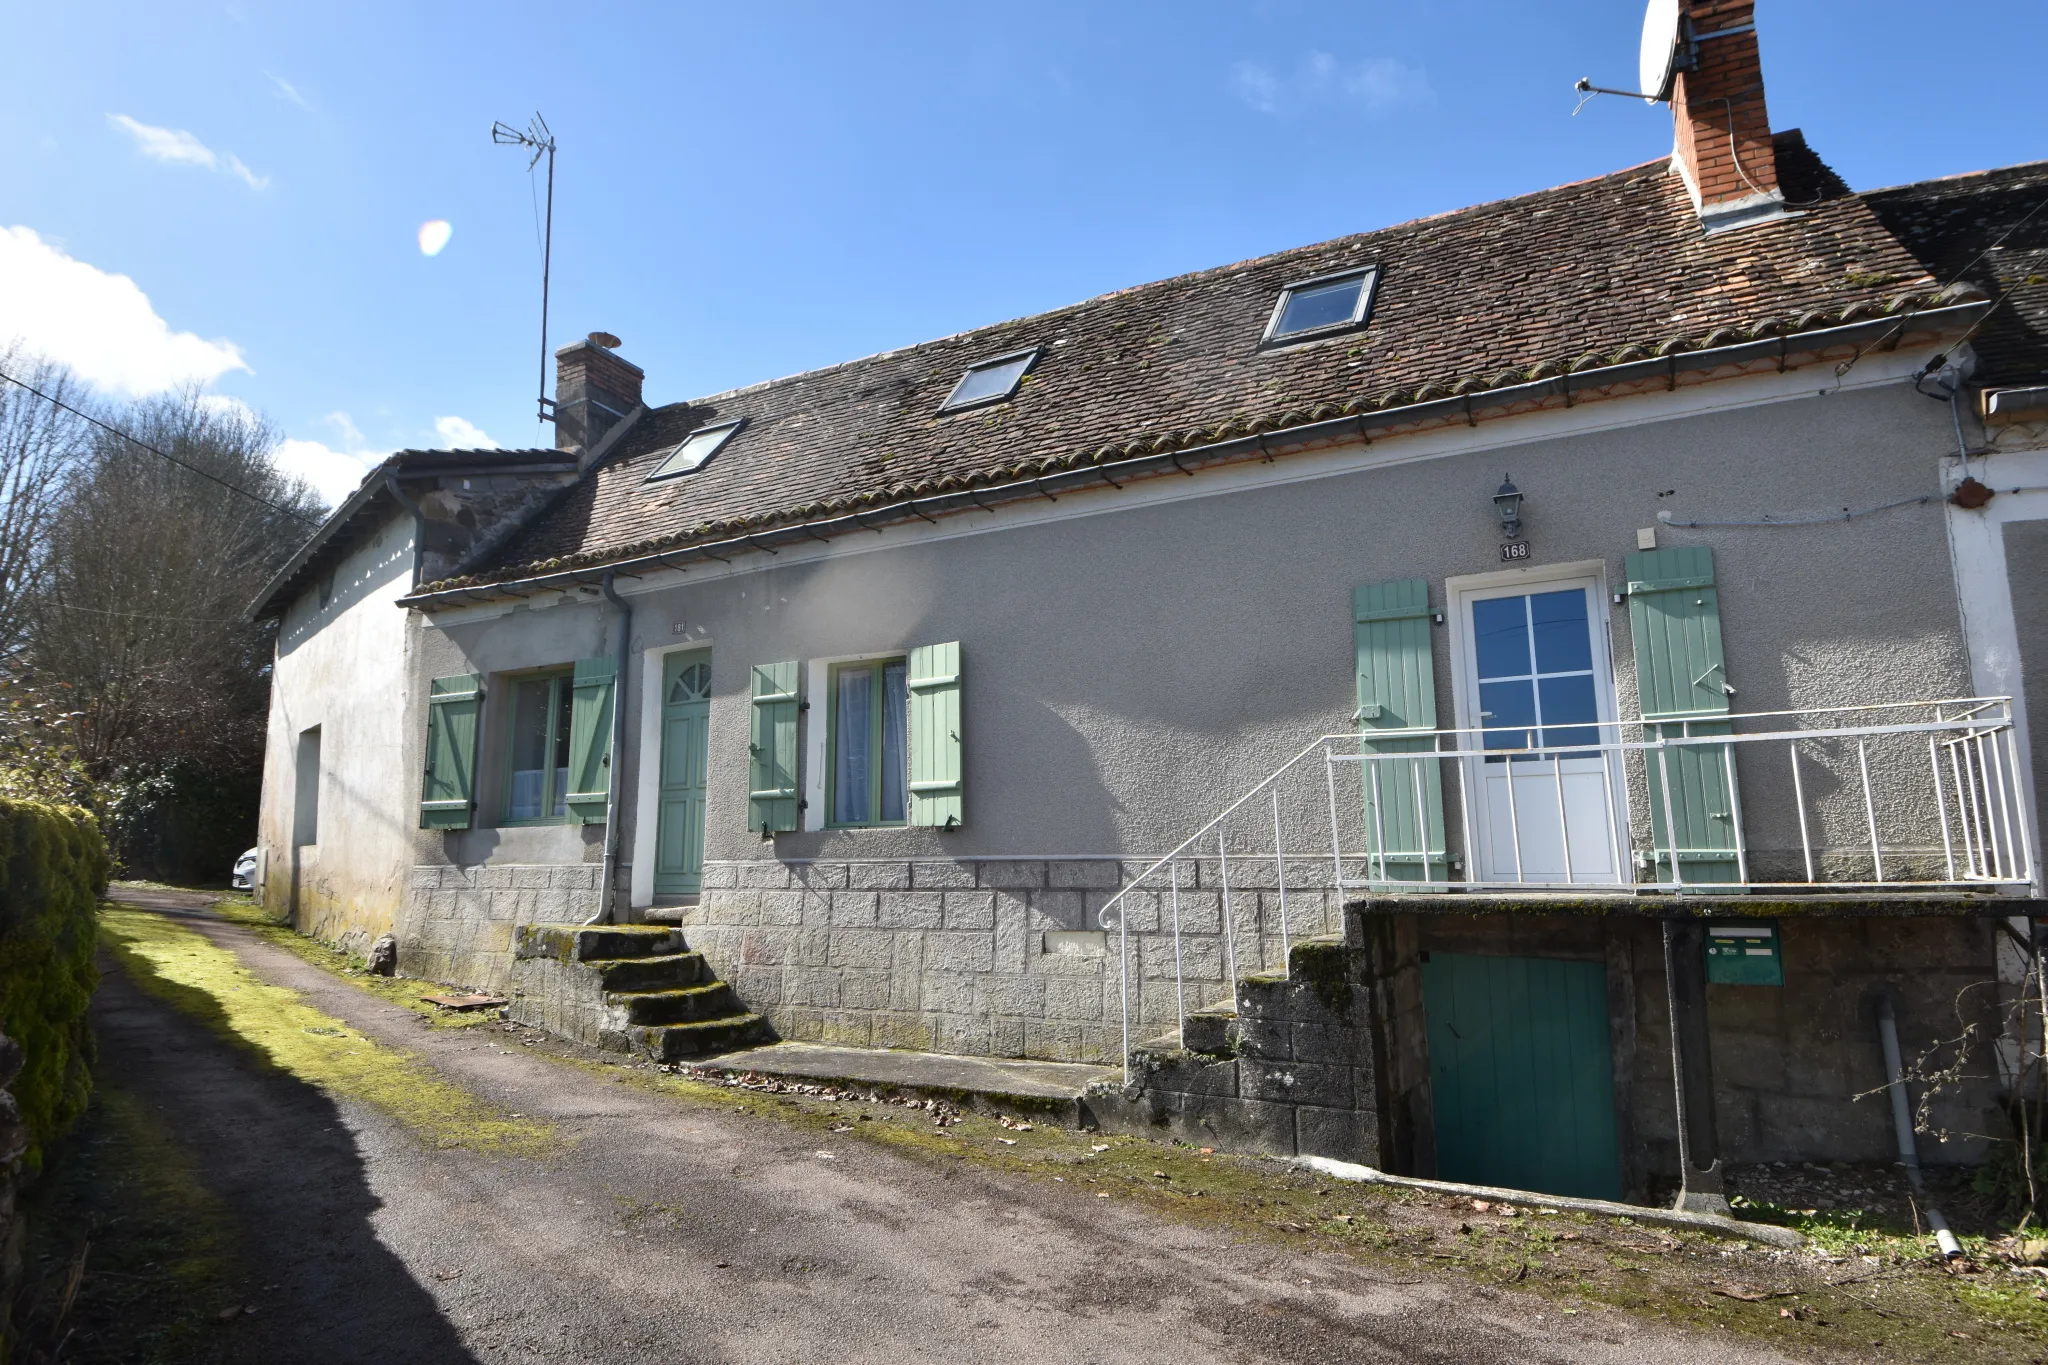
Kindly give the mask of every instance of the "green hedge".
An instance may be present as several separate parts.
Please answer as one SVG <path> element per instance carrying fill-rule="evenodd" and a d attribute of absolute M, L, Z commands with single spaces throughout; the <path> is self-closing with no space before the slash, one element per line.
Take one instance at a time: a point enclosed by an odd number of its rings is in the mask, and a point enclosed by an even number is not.
<path fill-rule="evenodd" d="M 108 852 L 96 821 L 87 811 L 72 807 L 0 798 L 0 1030 L 23 1045 L 25 1066 L 11 1088 L 33 1140 L 26 1159 L 30 1170 L 40 1166 L 42 1146 L 63 1132 L 83 1112 L 89 1095 L 92 1041 L 85 1013 L 98 978 L 94 962 L 97 905 L 110 871 Z"/>

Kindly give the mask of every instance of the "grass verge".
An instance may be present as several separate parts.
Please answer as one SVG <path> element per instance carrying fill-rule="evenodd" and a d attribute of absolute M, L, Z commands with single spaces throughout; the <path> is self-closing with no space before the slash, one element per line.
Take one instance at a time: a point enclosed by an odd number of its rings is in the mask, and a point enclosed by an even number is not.
<path fill-rule="evenodd" d="M 557 1151 L 564 1139 L 552 1125 L 508 1115 L 450 1082 L 417 1056 L 375 1042 L 343 1021 L 311 1007 L 294 991 L 262 981 L 235 957 L 200 934 L 154 913 L 111 903 L 102 908 L 101 929 L 104 943 L 137 987 L 158 997 L 280 1068 L 339 1097 L 368 1103 L 393 1116 L 432 1146 L 466 1148 L 499 1155 L 542 1157 Z"/>
<path fill-rule="evenodd" d="M 477 1027 L 493 1020 L 492 1011 L 451 1011 L 432 1005 L 423 998 L 427 993 L 445 993 L 449 988 L 416 979 L 379 976 L 369 972 L 364 958 L 294 930 L 286 923 L 269 917 L 248 893 L 231 892 L 217 896 L 213 906 L 222 918 L 253 931 L 258 937 L 312 965 L 337 976 L 369 994 L 410 1011 L 431 1027 L 456 1030 Z"/>

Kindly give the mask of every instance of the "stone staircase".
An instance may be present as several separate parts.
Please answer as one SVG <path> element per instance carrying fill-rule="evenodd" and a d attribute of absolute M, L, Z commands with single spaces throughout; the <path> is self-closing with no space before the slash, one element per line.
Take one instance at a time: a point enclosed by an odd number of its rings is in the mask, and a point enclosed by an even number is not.
<path fill-rule="evenodd" d="M 1089 1107 L 1105 1130 L 1153 1134 L 1232 1150 L 1323 1156 L 1377 1166 L 1380 1150 L 1371 991 L 1359 978 L 1360 967 L 1341 938 L 1316 938 L 1293 942 L 1287 973 L 1255 973 L 1239 979 L 1234 997 L 1185 1014 L 1182 1029 L 1134 1045 L 1128 1084 L 1088 1096 Z"/>
<path fill-rule="evenodd" d="M 688 950 L 679 929 L 653 925 L 591 926 L 537 924 L 518 927 L 515 938 L 509 1011 L 512 1020 L 606 1050 L 637 1053 L 665 1062 L 769 1041 L 769 1031 L 762 1017 L 745 1010 L 726 983 L 719 981 L 701 954 Z"/>

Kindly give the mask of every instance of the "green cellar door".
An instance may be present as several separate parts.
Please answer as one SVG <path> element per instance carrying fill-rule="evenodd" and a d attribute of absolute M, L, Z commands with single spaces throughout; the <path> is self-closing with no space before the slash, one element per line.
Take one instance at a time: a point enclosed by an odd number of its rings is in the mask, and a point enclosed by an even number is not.
<path fill-rule="evenodd" d="M 1439 1179 L 1567 1195 L 1619 1199 L 1621 1188 L 1604 964 L 1593 962 L 1433 953 L 1421 964 Z"/>

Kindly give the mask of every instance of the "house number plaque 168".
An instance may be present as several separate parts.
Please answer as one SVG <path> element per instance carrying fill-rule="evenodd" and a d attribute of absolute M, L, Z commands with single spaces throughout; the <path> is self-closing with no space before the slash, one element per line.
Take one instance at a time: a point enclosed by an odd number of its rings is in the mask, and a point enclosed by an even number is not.
<path fill-rule="evenodd" d="M 1514 541 L 1500 544 L 1500 558 L 1502 562 L 1524 561 L 1531 557 L 1531 547 L 1529 541 Z"/>

